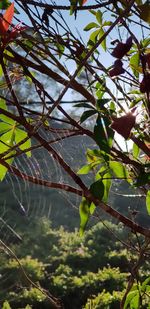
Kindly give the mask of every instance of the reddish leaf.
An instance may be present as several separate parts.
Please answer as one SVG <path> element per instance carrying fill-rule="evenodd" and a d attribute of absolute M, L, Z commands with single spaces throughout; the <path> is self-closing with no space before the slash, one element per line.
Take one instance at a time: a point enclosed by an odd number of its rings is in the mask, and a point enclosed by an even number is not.
<path fill-rule="evenodd" d="M 140 90 L 142 93 L 149 92 L 150 92 L 150 75 L 148 72 L 143 78 L 143 79 L 140 84 Z"/>
<path fill-rule="evenodd" d="M 121 135 L 127 140 L 130 135 L 130 133 L 135 124 L 136 118 L 137 117 L 130 112 L 129 111 L 126 115 L 122 116 L 119 118 L 114 118 L 113 123 L 112 121 L 111 128 L 113 129 Z"/>
<path fill-rule="evenodd" d="M 11 25 L 14 14 L 14 3 L 12 3 L 7 9 L 3 15 L 0 19 L 0 33 L 1 35 L 5 35 L 8 30 L 10 25 Z"/>
<path fill-rule="evenodd" d="M 86 3 L 87 1 L 88 0 L 83 0 L 82 3 L 82 5 Z"/>
<path fill-rule="evenodd" d="M 109 73 L 110 77 L 115 77 L 124 73 L 125 71 L 123 67 L 123 64 L 121 60 L 119 59 L 117 59 L 114 63 L 113 67 L 110 71 L 109 69 Z"/>
<path fill-rule="evenodd" d="M 145 57 L 149 70 L 150 68 L 150 53 L 149 53 L 145 55 Z"/>
<path fill-rule="evenodd" d="M 120 75 L 124 73 L 126 71 L 121 67 L 115 67 L 113 68 L 109 71 L 110 78 L 111 77 L 115 77 Z"/>
<path fill-rule="evenodd" d="M 117 46 L 115 48 L 112 53 L 112 56 L 119 59 L 123 58 L 128 52 L 130 49 L 132 45 L 132 39 L 133 38 L 129 37 L 126 42 L 127 43 L 118 42 Z"/>
<path fill-rule="evenodd" d="M 116 59 L 118 60 L 115 60 L 114 65 L 116 67 L 122 67 L 123 65 L 122 61 L 120 59 Z"/>

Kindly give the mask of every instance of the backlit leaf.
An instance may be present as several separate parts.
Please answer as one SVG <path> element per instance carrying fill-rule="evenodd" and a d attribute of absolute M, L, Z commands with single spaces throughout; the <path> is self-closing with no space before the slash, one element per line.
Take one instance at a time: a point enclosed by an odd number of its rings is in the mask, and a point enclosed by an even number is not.
<path fill-rule="evenodd" d="M 99 9 L 96 13 L 96 18 L 99 24 L 102 25 L 102 21 L 103 17 L 102 19 L 103 15 L 103 14 Z"/>
<path fill-rule="evenodd" d="M 26 132 L 22 130 L 17 128 L 16 130 L 15 139 L 16 144 L 17 144 L 22 141 L 26 138 L 28 137 L 28 136 L 27 132 Z M 31 147 L 31 140 L 29 137 L 24 143 L 18 146 L 18 147 L 23 151 Z M 27 151 L 29 152 L 26 152 L 26 155 L 29 157 L 31 157 L 31 151 Z"/>
<path fill-rule="evenodd" d="M 14 132 L 15 131 L 11 130 L 10 131 L 4 134 L 0 137 L 0 154 L 1 154 L 9 150 L 10 148 L 10 152 L 9 155 L 11 155 L 15 153 L 14 150 L 12 153 L 11 148 L 12 145 L 13 147 L 14 137 L 15 137 Z M 0 180 L 2 181 L 4 178 L 6 174 L 8 169 L 4 165 L 0 164 Z M 13 157 L 11 158 L 5 161 L 10 164 L 13 162 L 14 158 Z M 7 156 L 8 158 L 8 155 Z"/>
<path fill-rule="evenodd" d="M 110 161 L 109 164 L 110 168 L 113 172 L 117 178 L 123 179 L 127 179 L 129 177 L 128 172 L 122 163 L 115 161 Z"/>
<path fill-rule="evenodd" d="M 138 157 L 140 150 L 138 146 L 134 143 L 133 144 L 133 156 L 134 158 L 138 158 Z"/>
<path fill-rule="evenodd" d="M 86 226 L 89 219 L 90 213 L 90 203 L 86 201 L 88 200 L 85 199 L 85 197 L 83 197 L 79 206 L 80 222 L 80 227 L 79 232 L 81 237 L 82 236 L 84 232 Z"/>
<path fill-rule="evenodd" d="M 102 28 L 99 30 L 98 38 L 99 40 L 102 36 L 103 38 L 103 36 L 105 33 L 105 32 Z M 105 52 L 106 50 L 106 38 L 102 40 L 104 41 L 101 42 L 101 45 Z"/>
<path fill-rule="evenodd" d="M 124 309 L 131 308 L 133 307 L 129 306 L 131 307 L 127 306 L 131 303 L 132 299 L 134 299 L 134 296 L 135 298 L 138 293 L 139 293 L 137 289 L 136 290 L 130 291 L 127 296 L 126 299 L 124 306 Z M 136 308 L 138 309 L 138 307 Z"/>
<path fill-rule="evenodd" d="M 96 30 L 93 32 L 91 34 L 89 38 L 89 40 L 88 44 L 91 44 L 91 42 L 95 44 L 96 42 L 97 37 L 99 33 L 99 29 L 97 30 Z"/>
<path fill-rule="evenodd" d="M 88 163 L 93 163 L 99 161 L 101 163 L 103 160 L 101 156 L 101 151 L 98 149 L 94 149 L 92 150 L 88 148 L 87 147 L 86 156 Z"/>
<path fill-rule="evenodd" d="M 0 113 L 0 119 L 5 122 L 9 124 L 14 125 L 15 123 L 16 122 L 12 119 L 6 116 L 1 112 Z M 4 111 L 8 109 L 7 108 L 5 101 L 6 100 L 0 99 L 0 108 L 4 110 Z"/>
<path fill-rule="evenodd" d="M 84 31 L 88 31 L 94 28 L 98 28 L 99 26 L 97 23 L 93 22 L 89 23 L 84 29 Z"/>
<path fill-rule="evenodd" d="M 132 299 L 130 302 L 130 308 L 133 309 L 138 309 L 139 307 L 139 292 L 137 292 L 137 293 Z"/>
<path fill-rule="evenodd" d="M 95 204 L 92 202 L 90 205 L 90 214 L 92 215 L 94 212 L 96 208 Z"/>
<path fill-rule="evenodd" d="M 0 122 L 0 134 L 2 134 L 10 130 L 11 130 L 11 126 L 9 124 L 2 122 Z"/>
<path fill-rule="evenodd" d="M 142 292 L 145 292 L 148 285 L 149 287 L 150 285 L 150 277 L 146 278 L 142 284 L 141 289 Z M 150 192 L 150 191 L 149 190 L 149 192 Z"/>
<path fill-rule="evenodd" d="M 103 183 L 104 187 L 104 192 L 103 196 L 102 201 L 106 203 L 108 200 L 109 192 L 111 187 L 112 181 L 112 175 L 108 172 L 108 168 L 105 167 L 107 166 L 102 166 L 96 175 L 96 180 L 101 179 Z"/>
<path fill-rule="evenodd" d="M 146 206 L 148 214 L 150 215 L 150 189 L 147 193 L 146 198 Z"/>
<path fill-rule="evenodd" d="M 2 66 L 0 64 L 0 77 L 2 77 L 3 73 Z"/>
<path fill-rule="evenodd" d="M 91 171 L 92 167 L 92 165 L 91 164 L 87 164 L 87 165 L 82 166 L 77 173 L 77 174 L 81 174 L 79 175 L 83 174 L 87 174 Z"/>
<path fill-rule="evenodd" d="M 130 66 L 135 76 L 138 77 L 139 75 L 139 61 L 140 63 L 139 53 L 135 53 L 130 59 Z"/>

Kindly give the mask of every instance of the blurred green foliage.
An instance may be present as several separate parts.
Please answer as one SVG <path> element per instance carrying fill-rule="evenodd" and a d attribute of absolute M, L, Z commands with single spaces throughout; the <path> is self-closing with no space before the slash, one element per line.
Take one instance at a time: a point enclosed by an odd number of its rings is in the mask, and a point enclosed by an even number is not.
<path fill-rule="evenodd" d="M 68 232 L 62 226 L 58 229 L 53 229 L 49 220 L 45 218 L 41 218 L 38 220 L 33 221 L 29 228 L 24 231 L 23 239 L 21 243 L 11 245 L 11 248 L 19 258 L 19 261 L 30 280 L 43 288 L 62 301 L 65 309 L 76 309 L 117 308 L 127 282 L 131 265 L 136 259 L 135 253 L 128 252 L 120 241 L 114 238 L 114 234 L 123 241 L 127 241 L 128 231 L 125 232 L 121 223 L 117 226 L 109 222 L 98 223 L 85 233 L 83 237 L 79 237 L 78 231 L 72 232 Z M 47 309 L 51 308 L 46 296 L 29 282 L 23 272 L 16 260 L 8 255 L 6 251 L 0 257 L 0 272 L 1 276 L 0 287 L 0 305 L 6 309 L 17 309 L 32 308 Z M 145 263 L 145 268 L 140 277 L 145 278 L 148 270 L 148 264 Z"/>

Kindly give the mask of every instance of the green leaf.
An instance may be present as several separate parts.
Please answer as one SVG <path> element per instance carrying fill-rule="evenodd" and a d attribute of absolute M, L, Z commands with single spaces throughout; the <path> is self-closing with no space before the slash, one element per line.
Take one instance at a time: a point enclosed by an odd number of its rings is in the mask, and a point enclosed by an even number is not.
<path fill-rule="evenodd" d="M 80 169 L 78 169 L 80 170 L 76 173 L 81 175 L 86 174 L 87 174 L 98 165 L 101 163 L 101 160 L 96 159 L 98 160 L 94 161 L 89 164 L 85 165 Z"/>
<path fill-rule="evenodd" d="M 99 31 L 98 38 L 99 40 L 105 33 L 105 32 L 102 27 Z M 105 52 L 107 48 L 106 45 L 106 38 L 102 40 L 104 41 L 101 42 L 101 45 Z"/>
<path fill-rule="evenodd" d="M 104 167 L 103 165 L 97 173 L 96 176 L 96 180 L 101 179 L 103 183 L 104 187 L 104 193 L 102 201 L 106 203 L 108 200 L 109 192 L 111 187 L 112 181 L 112 175 L 108 172 L 108 168 L 104 165 Z"/>
<path fill-rule="evenodd" d="M 110 148 L 112 145 L 114 134 L 113 130 L 109 127 L 110 123 L 110 122 L 109 118 L 104 116 L 102 117 L 98 116 L 96 124 L 94 128 L 94 136 L 95 140 L 99 146 L 100 148 L 100 150 L 105 151 L 107 153 L 111 152 L 110 151 Z"/>
<path fill-rule="evenodd" d="M 91 9 L 91 10 L 88 11 L 93 15 L 96 16 L 96 11 Z"/>
<path fill-rule="evenodd" d="M 148 37 L 149 38 L 145 38 L 145 39 L 141 41 L 141 45 L 145 48 L 149 46 L 150 42 L 150 38 Z"/>
<path fill-rule="evenodd" d="M 110 21 L 105 21 L 102 26 L 104 27 L 107 26 L 111 26 L 112 24 L 112 22 Z"/>
<path fill-rule="evenodd" d="M 138 8 L 140 11 L 140 18 L 145 21 L 145 22 L 150 23 L 150 3 L 146 2 L 148 3 L 142 4 L 144 5 L 139 5 Z"/>
<path fill-rule="evenodd" d="M 139 309 L 139 292 L 137 292 L 137 294 L 131 299 L 130 304 L 130 308 L 133 309 Z"/>
<path fill-rule="evenodd" d="M 0 67 L 0 79 L 3 75 L 3 72 L 1 64 Z"/>
<path fill-rule="evenodd" d="M 25 75 L 26 80 L 31 84 L 32 82 L 32 78 L 27 75 Z M 35 77 L 33 76 L 35 76 L 35 72 L 31 71 L 30 72 L 31 76 Z"/>
<path fill-rule="evenodd" d="M 89 23 L 84 29 L 84 31 L 88 31 L 94 28 L 98 28 L 99 26 L 97 23 L 93 22 Z"/>
<path fill-rule="evenodd" d="M 2 309 L 11 309 L 10 305 L 9 305 L 8 301 L 5 301 L 3 304 Z"/>
<path fill-rule="evenodd" d="M 7 106 L 5 100 L 1 99 L 0 100 L 0 108 L 5 109 L 3 110 L 7 110 Z"/>
<path fill-rule="evenodd" d="M 126 299 L 124 306 L 124 309 L 130 308 L 127 306 L 131 303 L 131 302 L 134 297 L 138 294 L 138 290 L 136 289 L 137 290 L 130 291 L 127 296 Z M 130 306 L 131 309 L 133 307 Z"/>
<path fill-rule="evenodd" d="M 15 151 L 11 151 L 11 146 L 13 146 L 15 136 L 14 131 L 15 130 L 10 130 L 10 131 L 4 134 L 0 137 L 0 154 L 4 153 L 5 152 L 10 149 L 9 155 L 6 156 L 12 155 L 16 152 Z M 0 164 L 0 180 L 2 181 L 4 178 L 6 174 L 8 169 L 4 165 Z M 5 161 L 9 164 L 11 164 L 13 162 L 14 158 L 13 157 L 7 160 Z"/>
<path fill-rule="evenodd" d="M 138 78 L 139 76 L 139 66 L 140 60 L 139 53 L 135 53 L 130 59 L 130 66 L 132 70 L 134 75 Z"/>
<path fill-rule="evenodd" d="M 85 197 L 83 197 L 79 206 L 80 222 L 80 227 L 79 232 L 81 237 L 82 236 L 84 232 L 86 226 L 89 219 L 90 213 L 90 203 L 86 201 L 88 200 L 85 199 Z"/>
<path fill-rule="evenodd" d="M 93 168 L 91 164 L 86 164 L 88 165 L 85 165 L 81 168 L 78 170 L 77 174 L 81 174 L 79 175 L 84 174 L 88 174 L 91 170 Z"/>
<path fill-rule="evenodd" d="M 59 58 L 61 58 L 65 49 L 65 46 L 62 44 L 57 43 L 54 45 L 56 45 L 58 52 Z"/>
<path fill-rule="evenodd" d="M 150 189 L 147 193 L 146 198 L 146 206 L 148 214 L 150 215 Z"/>
<path fill-rule="evenodd" d="M 109 173 L 106 173 L 104 179 L 103 178 L 104 189 L 104 193 L 102 201 L 103 199 L 103 202 L 107 203 L 108 199 L 111 186 L 112 183 L 111 176 Z"/>
<path fill-rule="evenodd" d="M 96 18 L 99 24 L 102 25 L 103 18 L 103 14 L 99 9 L 96 13 Z"/>
<path fill-rule="evenodd" d="M 123 179 L 127 179 L 129 176 L 128 172 L 122 163 L 115 161 L 110 161 L 109 164 L 110 168 L 113 172 L 117 178 Z"/>
<path fill-rule="evenodd" d="M 90 205 L 90 213 L 92 216 L 96 208 L 95 204 L 92 202 Z"/>
<path fill-rule="evenodd" d="M 115 112 L 116 108 L 115 104 L 112 100 L 110 103 L 110 112 Z"/>
<path fill-rule="evenodd" d="M 128 92 L 130 94 L 135 94 L 140 95 L 141 91 L 140 93 L 140 90 L 135 89 Z"/>
<path fill-rule="evenodd" d="M 22 141 L 26 138 L 28 137 L 28 136 L 27 132 L 26 132 L 22 130 L 17 128 L 16 130 L 15 139 L 15 143 L 17 144 Z M 23 151 L 31 147 L 31 140 L 29 137 L 28 140 L 22 144 L 18 146 L 22 151 Z M 26 155 L 29 157 L 31 157 L 31 151 L 27 151 L 29 152 L 26 152 Z"/>
<path fill-rule="evenodd" d="M 97 181 L 92 184 L 91 183 L 90 190 L 93 195 L 93 196 L 97 198 L 101 201 L 104 195 L 104 185 L 102 181 L 103 180 L 99 180 Z"/>
<path fill-rule="evenodd" d="M 14 125 L 15 123 L 16 122 L 12 119 L 8 117 L 1 113 L 0 114 L 0 119 L 5 122 L 9 124 Z M 0 108 L 4 110 L 4 111 L 8 109 L 7 108 L 5 101 L 6 100 L 0 99 Z"/>
<path fill-rule="evenodd" d="M 137 159 L 140 151 L 139 147 L 134 143 L 133 144 L 133 157 Z"/>
<path fill-rule="evenodd" d="M 10 130 L 11 130 L 12 126 L 9 124 L 2 122 L 0 122 L 0 134 L 2 134 Z"/>
<path fill-rule="evenodd" d="M 96 40 L 100 30 L 94 30 L 96 31 L 92 32 L 89 38 L 88 44 L 91 44 L 91 42 L 95 44 L 96 42 Z"/>
<path fill-rule="evenodd" d="M 11 2 L 7 0 L 4 0 L 0 1 L 0 10 L 4 10 L 8 8 L 11 3 Z"/>
<path fill-rule="evenodd" d="M 99 149 L 95 149 L 91 150 L 92 149 L 87 149 L 86 154 L 86 156 L 88 163 L 93 163 L 99 161 L 100 163 L 104 160 L 103 159 L 101 155 L 101 151 Z"/>
<path fill-rule="evenodd" d="M 92 110 L 94 109 L 90 110 L 83 112 L 83 113 L 80 119 L 80 123 L 84 122 L 86 120 L 90 117 L 97 113 L 97 110 Z"/>
<path fill-rule="evenodd" d="M 105 92 L 105 81 L 104 79 L 102 83 L 97 82 L 96 85 L 96 87 L 97 91 L 96 89 L 96 95 L 98 99 L 98 101 L 101 100 Z"/>
<path fill-rule="evenodd" d="M 147 286 L 150 286 L 150 277 L 147 277 L 149 278 L 145 278 L 147 279 L 143 281 L 145 282 L 143 282 L 141 287 L 141 291 L 144 292 L 146 291 Z M 150 191 L 149 190 L 149 192 L 150 192 Z"/>

